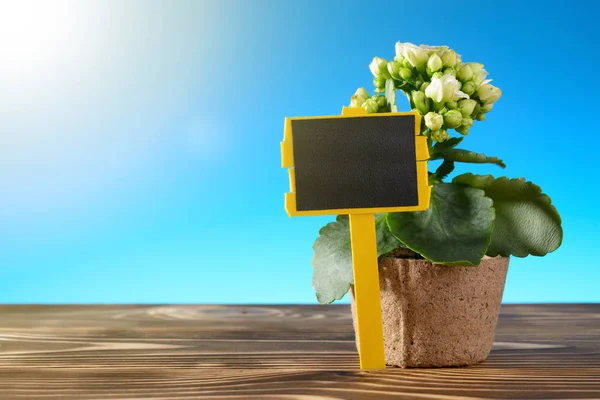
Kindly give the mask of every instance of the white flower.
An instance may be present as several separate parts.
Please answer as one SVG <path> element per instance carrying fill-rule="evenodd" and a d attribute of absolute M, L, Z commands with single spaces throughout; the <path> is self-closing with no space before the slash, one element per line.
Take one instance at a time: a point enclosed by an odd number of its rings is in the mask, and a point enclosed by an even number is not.
<path fill-rule="evenodd" d="M 477 73 L 483 70 L 484 65 L 480 63 L 470 62 L 468 63 L 464 63 L 463 65 L 469 66 L 473 73 Z"/>
<path fill-rule="evenodd" d="M 417 67 L 424 66 L 427 62 L 429 58 L 429 55 L 427 51 L 411 43 L 405 43 L 397 42 L 396 47 L 396 53 L 397 57 L 401 56 L 409 61 L 409 62 L 413 67 Z"/>
<path fill-rule="evenodd" d="M 484 68 L 483 70 L 484 65 L 479 63 L 471 62 L 470 63 L 466 63 L 462 65 L 465 66 L 469 66 L 471 70 L 473 73 L 473 77 L 472 79 L 475 84 L 479 87 L 480 86 L 492 80 L 485 81 L 486 76 L 487 78 L 488 73 Z"/>
<path fill-rule="evenodd" d="M 458 89 L 459 83 L 457 79 L 453 75 L 445 74 L 441 78 L 433 77 L 431 82 L 425 91 L 425 95 L 438 103 L 443 103 L 457 100 L 461 98 L 470 98 L 467 94 L 462 92 Z"/>
<path fill-rule="evenodd" d="M 442 54 L 449 49 L 448 46 L 430 46 L 421 44 L 419 47 L 427 52 L 429 56 L 436 54 L 441 57 Z"/>
<path fill-rule="evenodd" d="M 444 122 L 443 116 L 434 112 L 428 112 L 424 117 L 425 123 L 427 127 L 433 131 L 441 129 L 442 126 Z"/>
<path fill-rule="evenodd" d="M 369 93 L 363 88 L 362 87 L 358 89 L 357 89 L 355 93 L 351 98 L 350 107 L 361 107 L 370 97 Z"/>
<path fill-rule="evenodd" d="M 378 57 L 374 57 L 369 67 L 371 71 L 375 78 L 383 78 L 387 79 L 392 78 L 388 71 L 387 67 L 388 61 L 384 59 Z"/>
<path fill-rule="evenodd" d="M 502 92 L 499 88 L 489 84 L 485 84 L 480 86 L 477 92 L 480 100 L 485 104 L 492 104 L 498 100 L 501 96 Z"/>
<path fill-rule="evenodd" d="M 478 85 L 486 84 L 487 83 L 491 81 L 491 79 L 487 80 L 485 78 L 487 77 L 488 73 L 485 69 L 482 69 L 479 73 L 475 75 L 474 80 L 474 82 Z"/>

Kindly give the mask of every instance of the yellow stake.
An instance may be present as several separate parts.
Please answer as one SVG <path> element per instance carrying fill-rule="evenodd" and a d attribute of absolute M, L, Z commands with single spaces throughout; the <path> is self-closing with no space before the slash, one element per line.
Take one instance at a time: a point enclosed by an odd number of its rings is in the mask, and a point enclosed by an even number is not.
<path fill-rule="evenodd" d="M 427 161 L 429 157 L 426 136 L 420 136 L 420 115 L 415 111 L 399 113 L 367 114 L 365 109 L 344 107 L 341 116 L 307 117 L 285 118 L 284 140 L 281 144 L 282 168 L 289 168 L 290 192 L 285 194 L 285 208 L 289 216 L 316 215 L 349 215 L 354 279 L 354 291 L 356 303 L 357 338 L 361 369 L 385 369 L 385 360 L 378 266 L 375 221 L 374 212 L 393 212 L 422 211 L 429 208 L 431 188 L 428 183 Z M 292 120 L 311 120 L 355 117 L 374 118 L 396 117 L 401 115 L 415 118 L 415 140 L 416 168 L 418 192 L 418 201 L 416 205 L 383 207 L 339 208 L 323 210 L 298 210 L 296 204 L 296 183 L 292 134 Z"/>
<path fill-rule="evenodd" d="M 361 369 L 385 369 L 385 361 L 382 322 L 376 240 L 376 235 L 374 214 L 349 214 L 354 278 L 354 287 L 357 321 L 357 337 Z"/>

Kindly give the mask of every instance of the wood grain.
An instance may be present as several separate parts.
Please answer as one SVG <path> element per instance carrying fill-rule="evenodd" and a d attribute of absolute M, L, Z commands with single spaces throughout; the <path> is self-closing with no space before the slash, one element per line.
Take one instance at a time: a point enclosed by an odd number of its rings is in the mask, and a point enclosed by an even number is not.
<path fill-rule="evenodd" d="M 0 400 L 29 399 L 87 400 L 94 399 L 285 399 L 309 400 L 324 399 L 462 399 L 507 398 L 557 399 L 572 398 L 600 399 L 600 305 L 507 305 L 502 308 L 494 350 L 486 362 L 469 368 L 409 369 L 389 368 L 385 371 L 367 372 L 358 370 L 358 357 L 355 349 L 349 306 L 157 306 L 0 306 Z"/>

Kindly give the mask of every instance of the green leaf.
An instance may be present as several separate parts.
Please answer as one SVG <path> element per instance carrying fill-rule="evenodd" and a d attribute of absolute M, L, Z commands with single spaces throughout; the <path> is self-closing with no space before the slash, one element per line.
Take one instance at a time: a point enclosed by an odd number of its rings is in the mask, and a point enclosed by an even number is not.
<path fill-rule="evenodd" d="M 349 226 L 349 219 L 347 215 L 340 215 L 332 222 L 320 229 L 319 236 L 316 240 L 313 246 L 314 255 L 313 253 L 312 264 L 314 269 L 313 274 L 313 286 L 316 291 L 317 300 L 321 303 L 326 304 L 342 298 L 349 289 L 350 285 L 353 281 L 350 235 Z"/>
<path fill-rule="evenodd" d="M 438 167 L 435 173 L 436 177 L 442 180 L 448 176 L 455 168 L 454 163 L 453 161 L 445 160 L 444 160 L 442 164 Z"/>
<path fill-rule="evenodd" d="M 481 176 L 469 173 L 455 177 L 453 182 L 484 190 L 487 196 L 493 200 L 496 211 L 496 219 L 491 242 L 486 253 L 489 256 L 511 256 L 524 257 L 528 255 L 542 256 L 557 249 L 562 243 L 563 234 L 560 215 L 547 195 L 543 194 L 540 187 L 522 178 L 510 179 L 504 177 L 495 179 L 492 175 Z"/>
<path fill-rule="evenodd" d="M 439 142 L 434 145 L 433 148 L 432 157 L 440 155 L 444 153 L 448 150 L 453 148 L 460 144 L 464 138 L 462 137 L 458 137 L 454 138 L 451 138 L 443 142 Z M 441 157 L 436 157 L 439 158 Z"/>
<path fill-rule="evenodd" d="M 385 95 L 386 101 L 392 113 L 393 112 L 397 112 L 398 110 L 396 103 L 396 94 L 395 83 L 393 79 L 388 79 L 386 80 L 385 91 Z"/>
<path fill-rule="evenodd" d="M 314 253 L 312 258 L 313 272 L 313 286 L 316 291 L 317 300 L 321 303 L 327 304 L 340 299 L 347 293 L 353 281 L 352 259 L 349 224 L 349 219 L 347 215 L 340 215 L 332 222 L 323 227 L 319 232 L 319 236 L 313 246 Z M 386 220 L 387 213 L 382 213 L 375 216 L 375 225 L 377 240 L 378 257 L 403 246 L 389 231 Z"/>
<path fill-rule="evenodd" d="M 377 251 L 380 258 L 386 254 L 394 250 L 405 246 L 391 233 L 387 223 L 387 213 L 376 213 L 375 216 L 375 221 L 377 244 Z"/>
<path fill-rule="evenodd" d="M 428 182 L 429 186 L 432 186 L 443 183 L 441 179 L 439 179 L 437 175 L 434 173 L 429 172 L 428 175 Z"/>
<path fill-rule="evenodd" d="M 389 213 L 387 219 L 391 232 L 407 247 L 434 262 L 444 264 L 471 265 L 478 265 L 484 255 L 490 241 L 494 218 L 494 212 L 492 200 L 486 197 L 483 190 L 468 187 L 449 183 L 444 183 L 433 186 L 430 206 L 428 210 L 420 212 Z"/>
<path fill-rule="evenodd" d="M 489 163 L 497 165 L 501 167 L 501 168 L 505 168 L 506 166 L 503 161 L 494 156 L 495 157 L 489 157 L 484 154 L 461 149 L 451 149 L 446 151 L 436 158 L 442 158 L 449 161 L 469 163 Z"/>

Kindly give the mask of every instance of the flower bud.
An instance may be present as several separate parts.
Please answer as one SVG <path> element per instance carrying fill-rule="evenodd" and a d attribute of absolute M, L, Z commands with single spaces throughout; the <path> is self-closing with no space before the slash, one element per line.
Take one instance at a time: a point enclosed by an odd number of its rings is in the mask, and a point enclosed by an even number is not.
<path fill-rule="evenodd" d="M 475 92 L 477 88 L 475 84 L 472 82 L 470 81 L 463 84 L 461 90 L 465 93 L 470 96 Z"/>
<path fill-rule="evenodd" d="M 378 106 L 377 101 L 372 99 L 369 99 L 365 101 L 365 102 L 362 106 L 366 111 L 368 113 L 376 113 L 378 110 Z"/>
<path fill-rule="evenodd" d="M 471 62 L 465 64 L 463 65 L 469 66 L 473 74 L 477 75 L 478 74 L 483 71 L 483 69 L 484 65 L 479 63 Z"/>
<path fill-rule="evenodd" d="M 473 71 L 472 71 L 470 66 L 466 64 L 462 66 L 461 67 L 457 73 L 457 78 L 464 82 L 466 82 L 470 80 L 473 76 Z"/>
<path fill-rule="evenodd" d="M 443 66 L 448 67 L 454 67 L 457 61 L 457 56 L 454 50 L 448 50 L 442 54 L 441 59 L 443 63 Z"/>
<path fill-rule="evenodd" d="M 463 119 L 461 112 L 458 110 L 450 110 L 444 114 L 444 121 L 447 127 L 450 128 L 456 128 L 460 126 L 462 122 L 462 117 Z"/>
<path fill-rule="evenodd" d="M 441 58 L 436 54 L 434 52 L 429 58 L 427 64 L 427 70 L 429 73 L 433 73 L 441 69 L 443 65 Z"/>
<path fill-rule="evenodd" d="M 458 108 L 458 104 L 457 101 L 449 101 L 444 105 L 449 109 L 454 109 Z"/>
<path fill-rule="evenodd" d="M 477 91 L 480 100 L 485 104 L 492 104 L 500 98 L 502 93 L 500 89 L 490 84 L 483 84 Z"/>
<path fill-rule="evenodd" d="M 490 111 L 493 107 L 493 103 L 486 103 L 488 104 L 483 104 L 481 107 L 481 112 L 486 113 Z"/>
<path fill-rule="evenodd" d="M 478 88 L 482 83 L 488 83 L 484 81 L 488 74 L 488 72 L 483 69 L 484 65 L 479 63 L 469 62 L 471 63 L 469 63 L 464 64 L 469 66 L 473 74 L 473 75 L 471 79 L 475 84 Z"/>
<path fill-rule="evenodd" d="M 455 69 L 451 68 L 446 68 L 443 70 L 443 74 L 445 75 L 448 74 L 454 76 L 456 76 L 456 72 Z"/>
<path fill-rule="evenodd" d="M 370 96 L 369 94 L 365 89 L 361 87 L 360 89 L 359 87 L 351 98 L 350 107 L 361 107 L 364 102 L 371 97 Z"/>
<path fill-rule="evenodd" d="M 476 118 L 479 121 L 484 121 L 486 119 L 486 115 L 483 113 L 481 113 L 477 115 Z"/>
<path fill-rule="evenodd" d="M 374 57 L 369 67 L 374 77 L 378 78 L 382 76 L 385 80 L 392 77 L 388 71 L 387 64 L 388 64 L 387 60 L 378 57 Z"/>
<path fill-rule="evenodd" d="M 383 90 L 385 89 L 386 79 L 382 77 L 377 77 L 373 79 L 373 83 L 374 85 L 377 89 Z"/>
<path fill-rule="evenodd" d="M 474 109 L 478 102 L 472 99 L 463 99 L 459 101 L 458 102 L 458 106 L 463 116 L 468 117 L 472 114 Z"/>
<path fill-rule="evenodd" d="M 428 100 L 425 95 L 422 91 L 412 91 L 412 99 L 416 109 L 418 110 L 421 115 L 426 115 L 429 111 L 429 107 Z"/>
<path fill-rule="evenodd" d="M 433 106 L 429 108 L 440 114 L 443 114 L 449 110 L 445 107 L 445 103 L 439 103 L 434 100 L 431 100 L 432 105 Z"/>
<path fill-rule="evenodd" d="M 473 120 L 472 119 L 468 117 L 464 117 L 461 122 L 461 126 L 457 128 L 456 127 L 456 131 L 464 135 L 467 135 L 469 131 L 473 124 Z"/>
<path fill-rule="evenodd" d="M 408 59 L 403 59 L 402 64 L 403 67 L 406 68 L 411 69 L 412 67 L 412 66 Z"/>
<path fill-rule="evenodd" d="M 442 142 L 447 140 L 451 137 L 450 136 L 445 130 L 436 130 L 431 132 L 431 139 L 437 142 Z"/>
<path fill-rule="evenodd" d="M 387 65 L 387 69 L 392 78 L 399 80 L 400 78 L 399 71 L 401 67 L 400 63 L 396 61 L 390 61 Z"/>
<path fill-rule="evenodd" d="M 441 129 L 442 126 L 444 121 L 443 116 L 434 112 L 429 112 L 424 116 L 425 124 L 426 126 L 433 131 Z"/>
<path fill-rule="evenodd" d="M 375 95 L 371 98 L 376 101 L 378 106 L 378 110 L 381 110 L 385 108 L 386 106 L 387 105 L 385 96 L 383 96 Z"/>
<path fill-rule="evenodd" d="M 430 82 L 423 82 L 419 88 L 420 91 L 425 92 L 425 91 L 430 84 Z"/>
<path fill-rule="evenodd" d="M 412 73 L 411 69 L 402 67 L 399 72 L 401 79 L 407 80 L 408 79 L 412 76 Z"/>
<path fill-rule="evenodd" d="M 415 86 L 416 88 L 420 88 L 423 84 L 424 82 L 421 78 L 417 78 L 415 82 Z"/>
<path fill-rule="evenodd" d="M 479 114 L 481 113 L 481 107 L 479 103 L 476 103 L 476 104 L 473 111 L 471 115 L 471 118 L 473 118 Z"/>
<path fill-rule="evenodd" d="M 436 72 L 432 74 L 432 78 L 434 78 L 441 79 L 444 74 L 441 72 Z"/>

